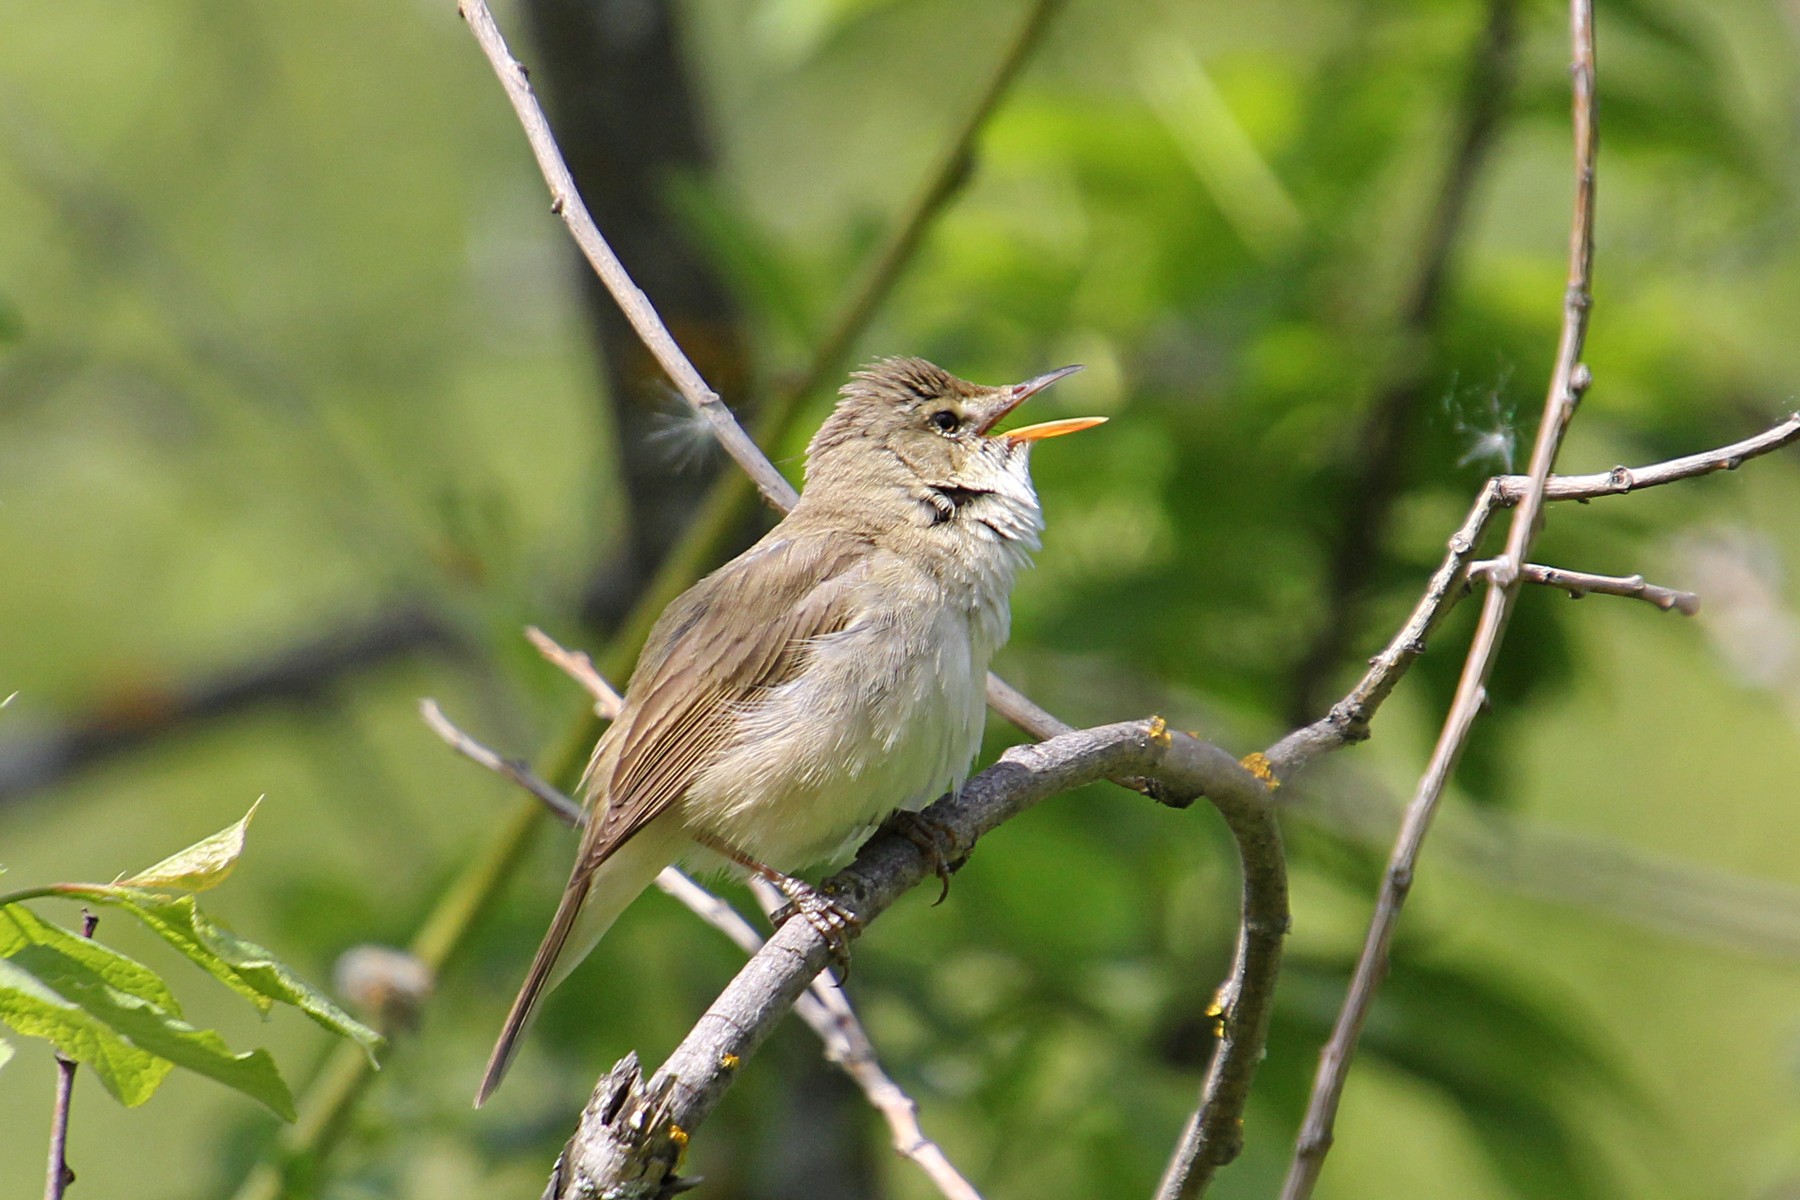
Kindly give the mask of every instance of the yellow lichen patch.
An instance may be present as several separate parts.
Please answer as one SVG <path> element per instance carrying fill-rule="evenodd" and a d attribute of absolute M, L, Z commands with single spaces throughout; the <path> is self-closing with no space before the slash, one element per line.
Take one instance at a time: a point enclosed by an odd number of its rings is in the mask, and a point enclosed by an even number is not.
<path fill-rule="evenodd" d="M 1272 791 L 1280 787 L 1280 783 L 1268 758 L 1262 752 L 1253 752 L 1239 761 L 1242 766 L 1261 781 Z"/>
<path fill-rule="evenodd" d="M 678 1125 L 670 1124 L 669 1129 L 669 1139 L 679 1147 L 685 1147 L 689 1140 L 689 1134 Z"/>
<path fill-rule="evenodd" d="M 1172 742 L 1172 737 L 1165 719 L 1161 715 L 1152 716 L 1148 724 L 1147 735 L 1152 743 L 1160 747 L 1168 747 Z"/>
<path fill-rule="evenodd" d="M 721 1056 L 720 1062 L 720 1066 L 723 1070 L 732 1071 L 737 1069 L 741 1060 L 737 1054 L 727 1053 Z"/>

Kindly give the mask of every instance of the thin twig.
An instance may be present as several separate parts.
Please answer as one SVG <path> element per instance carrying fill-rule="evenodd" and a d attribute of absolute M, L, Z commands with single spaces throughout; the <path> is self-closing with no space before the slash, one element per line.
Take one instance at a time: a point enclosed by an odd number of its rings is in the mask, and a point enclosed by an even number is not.
<path fill-rule="evenodd" d="M 1590 281 L 1593 252 L 1593 212 L 1597 139 L 1594 116 L 1594 48 L 1591 0 L 1571 0 L 1575 196 L 1569 241 L 1569 265 L 1557 354 L 1524 491 L 1511 519 L 1505 549 L 1489 585 L 1454 700 L 1429 763 L 1408 809 L 1384 876 L 1373 919 L 1340 1014 L 1324 1050 L 1284 1190 L 1284 1200 L 1303 1200 L 1311 1195 L 1332 1139 L 1332 1129 L 1350 1061 L 1378 986 L 1386 972 L 1392 939 L 1433 814 L 1486 698 L 1486 683 L 1519 590 L 1520 574 L 1538 530 L 1549 478 L 1565 431 L 1591 379 L 1580 359 L 1591 308 Z"/>
<path fill-rule="evenodd" d="M 1527 564 L 1518 570 L 1520 582 L 1545 586 L 1566 592 L 1574 599 L 1597 593 L 1642 600 L 1664 611 L 1674 610 L 1690 616 L 1699 612 L 1700 599 L 1697 594 L 1648 583 L 1641 574 L 1624 577 L 1602 575 L 1535 564 Z M 1469 565 L 1468 576 L 1472 579 L 1486 579 L 1498 566 L 1498 560 L 1487 560 Z"/>
<path fill-rule="evenodd" d="M 888 1125 L 894 1151 L 914 1162 L 949 1200 L 982 1200 L 976 1188 L 956 1169 L 938 1144 L 926 1135 L 920 1123 L 918 1104 L 884 1071 L 873 1043 L 833 972 L 829 968 L 815 977 L 795 1005 L 795 1012 L 818 1034 L 825 1046 L 826 1058 L 850 1076 Z M 769 881 L 753 876 L 748 883 L 766 914 L 773 914 L 787 899 Z M 751 956 L 761 949 L 762 940 L 743 922 L 755 945 L 739 942 Z"/>
<path fill-rule="evenodd" d="M 58 1053 L 56 1057 L 57 1077 L 50 1133 L 45 1191 L 45 1200 L 61 1200 L 75 1176 L 67 1161 L 67 1138 L 74 1081 L 78 1063 Z M 99 919 L 97 914 L 83 910 L 81 937 L 91 939 Z"/>
<path fill-rule="evenodd" d="M 584 688 L 593 699 L 595 715 L 606 721 L 615 720 L 624 705 L 623 696 L 601 675 L 588 654 L 566 649 L 536 626 L 528 626 L 525 631 L 526 637 L 545 659 L 563 671 Z"/>
<path fill-rule="evenodd" d="M 1318 756 L 1368 738 L 1372 716 L 1423 650 L 1429 635 L 1454 603 L 1468 593 L 1464 574 L 1494 513 L 1524 497 L 1529 484 L 1526 476 L 1502 476 L 1491 479 L 1478 496 L 1464 523 L 1449 540 L 1448 551 L 1411 615 L 1352 690 L 1326 716 L 1287 735 L 1264 753 L 1276 777 L 1285 781 Z M 1794 413 L 1765 431 L 1726 446 L 1638 468 L 1616 467 L 1610 472 L 1582 475 L 1551 476 L 1544 490 L 1545 501 L 1585 501 L 1664 485 L 1738 467 L 1744 462 L 1800 441 L 1800 413 Z"/>
<path fill-rule="evenodd" d="M 919 1126 L 917 1104 L 882 1070 L 873 1045 L 830 971 L 816 977 L 794 1005 L 796 1014 L 822 1039 L 827 1060 L 845 1070 L 887 1122 L 897 1151 L 915 1162 L 949 1200 L 980 1200 L 980 1195 Z M 428 725 L 460 754 L 515 783 L 539 800 L 564 825 L 579 829 L 586 821 L 586 810 L 525 767 L 492 751 L 449 721 L 433 701 L 423 701 L 420 708 Z M 673 866 L 658 874 L 655 885 L 723 934 L 750 957 L 760 951 L 765 941 L 734 907 Z M 589 663 L 585 671 L 608 693 L 611 689 Z M 541 641 L 560 651 L 556 644 L 540 634 Z M 751 880 L 753 890 L 763 880 Z"/>
<path fill-rule="evenodd" d="M 637 287 L 593 221 L 556 144 L 547 119 L 531 87 L 525 68 L 512 56 L 484 0 L 463 0 L 458 8 L 506 92 L 550 191 L 552 211 L 561 218 L 582 252 L 638 334 L 694 413 L 707 421 L 715 437 L 773 505 L 784 510 L 793 504 L 798 494 L 755 445 L 726 406 L 683 353 L 644 293 Z"/>
<path fill-rule="evenodd" d="M 451 722 L 433 699 L 423 699 L 419 705 L 422 719 L 441 739 L 463 756 L 508 779 L 529 792 L 567 824 L 581 824 L 586 816 L 577 803 L 540 778 L 524 763 L 502 758 L 464 733 Z"/>

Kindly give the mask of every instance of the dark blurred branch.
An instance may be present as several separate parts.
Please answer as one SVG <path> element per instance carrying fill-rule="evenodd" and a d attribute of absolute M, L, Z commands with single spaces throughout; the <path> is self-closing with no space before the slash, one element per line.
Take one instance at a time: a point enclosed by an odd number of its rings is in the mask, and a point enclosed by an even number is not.
<path fill-rule="evenodd" d="M 1381 560 L 1390 514 L 1404 484 L 1408 434 L 1428 395 L 1430 359 L 1426 339 L 1439 320 L 1458 241 L 1464 231 L 1471 198 L 1510 102 L 1515 77 L 1518 0 L 1490 0 L 1485 27 L 1472 49 L 1456 117 L 1444 180 L 1425 228 L 1418 266 L 1398 313 L 1399 347 L 1387 369 L 1388 381 L 1370 405 L 1353 440 L 1350 473 L 1342 485 L 1326 570 L 1323 621 L 1295 668 L 1289 714 L 1295 724 L 1311 720 L 1323 706 L 1336 672 L 1359 628 L 1364 594 Z"/>
<path fill-rule="evenodd" d="M 744 314 L 715 264 L 691 235 L 674 197 L 683 178 L 705 178 L 713 164 L 698 87 L 681 41 L 682 6 L 632 0 L 525 0 L 518 6 L 536 52 L 532 75 L 542 92 L 572 180 L 625 267 L 693 358 L 701 375 L 726 395 L 748 397 L 754 372 Z M 582 608 L 594 628 L 611 629 L 623 619 L 725 473 L 720 455 L 696 452 L 669 411 L 670 391 L 665 375 L 602 281 L 583 264 L 576 277 L 614 434 L 613 454 L 625 509 L 623 535 L 592 579 Z M 726 535 L 740 549 L 750 531 L 744 510 Z"/>
<path fill-rule="evenodd" d="M 145 745 L 262 704 L 319 701 L 348 679 L 424 650 L 460 651 L 457 635 L 442 619 L 423 607 L 406 604 L 201 678 L 166 686 L 138 682 L 124 686 L 87 713 L 47 732 L 11 734 L 0 739 L 0 805 L 53 784 L 73 773 Z"/>
<path fill-rule="evenodd" d="M 1325 1047 L 1283 1194 L 1284 1200 L 1304 1200 L 1311 1195 L 1332 1140 L 1332 1131 L 1348 1068 L 1379 984 L 1386 973 L 1392 940 L 1430 822 L 1486 698 L 1486 684 L 1521 586 L 1520 574 L 1539 530 L 1548 483 L 1564 434 L 1592 377 L 1580 360 L 1592 304 L 1590 291 L 1597 140 L 1594 106 L 1595 66 L 1591 0 L 1570 0 L 1572 58 L 1575 189 L 1562 324 L 1554 365 L 1523 494 L 1511 516 L 1504 553 L 1488 576 L 1482 610 L 1451 707 L 1389 859 L 1371 924 L 1342 1008 Z"/>

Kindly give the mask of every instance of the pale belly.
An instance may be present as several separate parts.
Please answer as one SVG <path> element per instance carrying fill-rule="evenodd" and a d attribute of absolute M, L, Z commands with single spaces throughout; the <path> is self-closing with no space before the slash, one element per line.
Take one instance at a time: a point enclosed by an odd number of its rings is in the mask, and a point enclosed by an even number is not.
<path fill-rule="evenodd" d="M 697 778 L 681 804 L 681 819 L 688 828 L 709 835 L 774 868 L 790 872 L 847 854 L 869 830 L 896 809 L 919 809 L 964 780 L 979 746 L 985 714 L 985 674 L 993 650 L 992 623 L 937 606 L 886 604 L 882 611 L 820 640 L 806 667 L 796 678 L 743 704 L 729 748 Z"/>

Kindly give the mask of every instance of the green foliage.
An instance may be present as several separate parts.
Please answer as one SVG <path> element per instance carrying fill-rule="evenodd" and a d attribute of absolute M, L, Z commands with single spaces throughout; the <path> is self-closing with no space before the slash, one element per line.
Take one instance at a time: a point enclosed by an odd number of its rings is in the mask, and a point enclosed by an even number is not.
<path fill-rule="evenodd" d="M 242 851 L 255 804 L 242 820 L 115 884 L 59 884 L 0 897 L 0 1019 L 22 1034 L 48 1040 L 61 1055 L 93 1068 L 109 1092 L 123 1104 L 134 1107 L 149 1098 L 174 1066 L 192 1070 L 253 1098 L 287 1121 L 296 1117 L 292 1095 L 267 1050 L 233 1053 L 219 1033 L 187 1024 L 173 992 L 157 972 L 97 942 L 40 919 L 22 901 L 43 895 L 74 899 L 133 915 L 176 950 L 267 1013 L 276 1002 L 297 1008 L 325 1028 L 360 1045 L 373 1064 L 383 1038 L 349 1016 L 260 947 L 236 937 L 202 915 L 191 893 L 213 888 L 231 873 Z"/>

